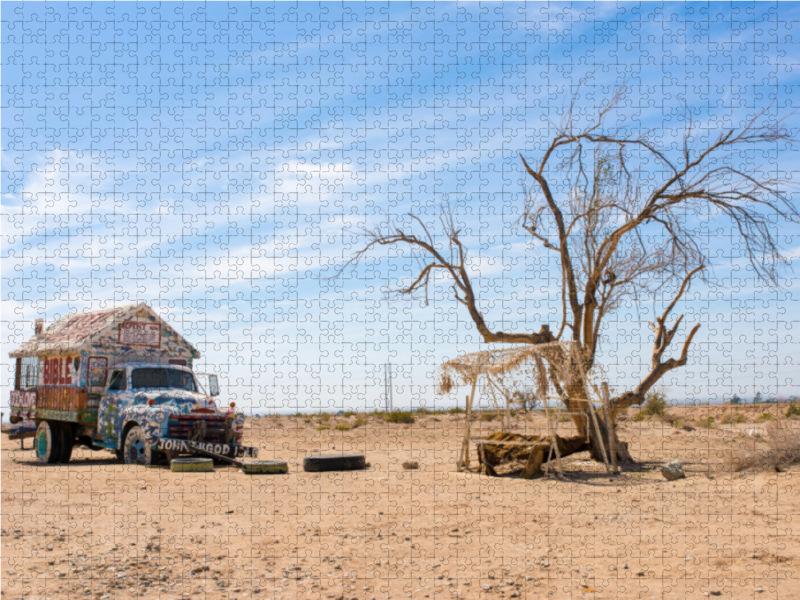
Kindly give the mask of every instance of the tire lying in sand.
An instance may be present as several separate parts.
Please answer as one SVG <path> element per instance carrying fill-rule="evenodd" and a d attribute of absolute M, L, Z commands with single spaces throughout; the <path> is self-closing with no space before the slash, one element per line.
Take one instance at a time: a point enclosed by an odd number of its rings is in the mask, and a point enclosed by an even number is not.
<path fill-rule="evenodd" d="M 303 463 L 303 467 L 304 471 L 309 472 L 341 471 L 360 470 L 366 469 L 366 462 L 364 454 L 334 454 L 330 455 L 313 455 L 305 457 Z"/>
<path fill-rule="evenodd" d="M 214 468 L 213 460 L 210 458 L 179 458 L 171 460 L 170 467 L 172 472 L 211 472 Z"/>
<path fill-rule="evenodd" d="M 243 463 L 241 471 L 247 474 L 284 474 L 288 473 L 288 466 L 286 462 L 281 460 L 266 460 L 264 461 L 255 461 Z"/>

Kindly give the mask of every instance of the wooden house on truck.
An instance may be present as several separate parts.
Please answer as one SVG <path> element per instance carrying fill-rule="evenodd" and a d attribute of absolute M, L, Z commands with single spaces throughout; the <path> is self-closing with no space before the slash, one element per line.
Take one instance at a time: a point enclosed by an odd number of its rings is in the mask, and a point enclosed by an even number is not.
<path fill-rule="evenodd" d="M 10 402 L 12 423 L 33 419 L 37 426 L 34 444 L 38 460 L 42 462 L 68 462 L 75 443 L 94 449 L 110 449 L 128 463 L 150 464 L 165 456 L 192 452 L 191 443 L 199 444 L 198 449 L 208 446 L 228 456 L 255 456 L 255 450 L 240 446 L 245 416 L 232 410 L 221 411 L 212 398 L 220 393 L 216 376 L 208 375 L 209 393 L 203 389 L 192 368 L 200 353 L 145 303 L 138 303 L 114 308 L 65 315 L 45 329 L 42 319 L 36 320 L 34 336 L 9 355 L 16 360 L 15 380 Z"/>

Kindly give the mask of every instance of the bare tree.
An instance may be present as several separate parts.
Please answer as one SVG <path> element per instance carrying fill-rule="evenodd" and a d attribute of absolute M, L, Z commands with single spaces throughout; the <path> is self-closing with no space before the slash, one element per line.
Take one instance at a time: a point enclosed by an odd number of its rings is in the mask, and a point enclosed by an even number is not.
<path fill-rule="evenodd" d="M 418 277 L 397 292 L 403 294 L 428 293 L 434 273 L 444 273 L 451 281 L 455 299 L 465 307 L 484 341 L 535 345 L 569 338 L 580 346 L 586 372 L 594 365 L 603 323 L 623 302 L 653 300 L 658 294 L 671 300 L 652 326 L 655 336 L 649 369 L 637 386 L 611 399 L 611 417 L 621 409 L 642 403 L 647 392 L 668 372 L 686 364 L 691 343 L 700 326 L 696 323 L 679 344 L 676 337 L 684 315 L 669 319 L 695 278 L 705 276 L 709 263 L 708 248 L 697 231 L 696 217 L 728 217 L 739 245 L 744 248 L 757 277 L 771 285 L 777 285 L 777 272 L 782 260 L 775 228 L 778 222 L 798 222 L 798 212 L 785 190 L 787 181 L 763 174 L 740 155 L 760 151 L 770 144 L 784 144 L 793 141 L 781 121 L 770 120 L 765 110 L 756 114 L 740 129 L 723 130 L 698 149 L 696 138 L 705 134 L 686 116 L 680 149 L 668 151 L 656 144 L 653 133 L 635 134 L 606 124 L 625 96 L 621 87 L 600 107 L 593 122 L 580 128 L 576 106 L 580 93 L 579 88 L 546 150 L 535 164 L 519 156 L 530 183 L 518 225 L 557 259 L 561 272 L 562 321 L 554 334 L 546 323 L 536 332 L 495 332 L 487 323 L 468 273 L 468 254 L 450 206 L 444 205 L 439 244 L 420 218 L 409 214 L 411 230 L 401 229 L 396 222 L 367 232 L 367 244 L 348 263 L 356 262 L 375 246 L 405 246 L 422 260 Z M 574 417 L 580 435 L 588 437 L 595 459 L 602 455 L 587 414 L 578 411 L 573 401 L 584 396 L 586 382 L 576 379 L 559 393 Z M 619 459 L 629 459 L 622 444 Z M 673 343 L 681 350 L 670 358 Z M 601 418 L 601 436 L 607 433 Z"/>

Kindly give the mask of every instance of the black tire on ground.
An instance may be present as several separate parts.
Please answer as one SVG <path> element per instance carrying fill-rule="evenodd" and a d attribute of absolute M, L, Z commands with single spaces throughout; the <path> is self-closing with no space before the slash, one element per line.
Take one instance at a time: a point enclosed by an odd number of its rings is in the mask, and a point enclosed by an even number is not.
<path fill-rule="evenodd" d="M 34 439 L 34 448 L 37 461 L 43 464 L 53 464 L 57 462 L 60 456 L 61 448 L 61 429 L 58 422 L 45 420 L 38 424 L 36 433 Z"/>
<path fill-rule="evenodd" d="M 362 470 L 367 466 L 364 454 L 333 454 L 331 455 L 313 455 L 305 457 L 303 461 L 303 467 L 304 471 L 309 472 L 339 471 Z"/>
<path fill-rule="evenodd" d="M 70 460 L 74 445 L 74 435 L 71 423 L 65 422 L 59 422 L 58 425 L 60 426 L 61 446 L 59 457 L 57 462 L 67 464 Z"/>

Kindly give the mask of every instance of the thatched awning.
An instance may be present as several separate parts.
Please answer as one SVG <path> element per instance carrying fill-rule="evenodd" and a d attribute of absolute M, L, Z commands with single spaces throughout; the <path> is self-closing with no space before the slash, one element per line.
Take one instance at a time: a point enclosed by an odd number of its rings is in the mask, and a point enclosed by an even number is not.
<path fill-rule="evenodd" d="M 573 344 L 569 342 L 555 342 L 546 344 L 520 346 L 472 353 L 455 358 L 441 365 L 438 386 L 439 393 L 448 393 L 459 383 L 473 385 L 482 374 L 491 378 L 504 389 L 510 389 L 535 382 L 538 396 L 546 397 L 549 387 L 548 373 L 551 368 L 560 384 L 566 386 L 572 381 L 574 369 L 579 368 L 577 357 L 573 355 Z"/>

